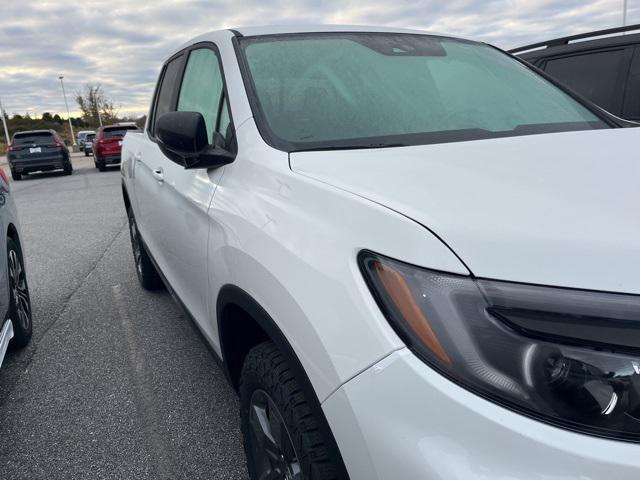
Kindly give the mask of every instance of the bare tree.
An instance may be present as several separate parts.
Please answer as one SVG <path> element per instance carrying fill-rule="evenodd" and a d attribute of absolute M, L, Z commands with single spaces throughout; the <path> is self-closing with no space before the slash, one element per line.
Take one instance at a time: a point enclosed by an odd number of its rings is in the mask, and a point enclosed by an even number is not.
<path fill-rule="evenodd" d="M 82 112 L 82 116 L 85 121 L 91 125 L 98 126 L 101 118 L 103 124 L 108 124 L 117 122 L 117 117 L 118 111 L 114 105 L 113 101 L 107 98 L 100 84 L 95 85 L 86 84 L 83 92 L 77 91 L 75 97 L 76 102 Z"/>

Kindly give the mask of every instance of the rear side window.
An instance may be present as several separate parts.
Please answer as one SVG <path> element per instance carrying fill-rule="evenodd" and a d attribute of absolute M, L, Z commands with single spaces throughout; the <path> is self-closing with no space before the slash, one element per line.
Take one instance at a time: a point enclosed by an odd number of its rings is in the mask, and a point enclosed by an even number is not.
<path fill-rule="evenodd" d="M 13 144 L 16 146 L 20 145 L 37 144 L 48 144 L 54 142 L 54 138 L 52 134 L 48 132 L 44 132 L 40 133 L 20 134 L 15 134 Z"/>
<path fill-rule="evenodd" d="M 161 84 L 158 90 L 153 122 L 153 133 L 155 136 L 155 129 L 156 119 L 163 114 L 174 110 L 174 93 L 175 87 L 180 71 L 182 63 L 182 55 L 172 60 L 168 63 L 162 76 Z"/>
<path fill-rule="evenodd" d="M 224 95 L 223 78 L 219 60 L 215 52 L 208 48 L 201 48 L 192 51 L 189 56 L 180 91 L 177 110 L 201 113 L 205 121 L 209 140 L 212 141 L 214 132 L 219 132 L 224 138 L 229 121 L 229 116 Z"/>
<path fill-rule="evenodd" d="M 624 91 L 625 75 L 628 65 L 625 49 L 610 51 L 603 51 L 553 59 L 547 61 L 545 67 L 547 73 L 575 91 L 606 110 L 618 115 L 622 113 L 622 96 Z"/>

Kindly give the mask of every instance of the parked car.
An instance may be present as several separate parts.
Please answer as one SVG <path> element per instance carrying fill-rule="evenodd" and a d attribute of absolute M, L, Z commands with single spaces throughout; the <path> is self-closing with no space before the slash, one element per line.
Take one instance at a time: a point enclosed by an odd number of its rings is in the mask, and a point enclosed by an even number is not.
<path fill-rule="evenodd" d="M 0 325 L 0 367 L 3 362 L 10 343 L 13 347 L 20 348 L 25 346 L 29 343 L 32 333 L 32 314 L 29 291 L 20 239 L 20 230 L 15 203 L 11 194 L 9 181 L 4 169 L 0 168 L 0 223 L 4 233 L 1 237 L 5 261 L 0 261 L 0 308 L 3 313 Z"/>
<path fill-rule="evenodd" d="M 90 133 L 86 135 L 85 140 L 83 147 L 84 155 L 88 156 L 93 153 L 93 142 L 96 135 L 95 133 Z"/>
<path fill-rule="evenodd" d="M 19 132 L 14 135 L 11 143 L 8 148 L 8 162 L 14 180 L 21 180 L 23 174 L 61 169 L 68 175 L 72 175 L 73 169 L 68 149 L 58 134 L 53 130 L 35 130 Z"/>
<path fill-rule="evenodd" d="M 87 131 L 82 131 L 78 132 L 77 138 L 77 142 L 81 151 L 84 151 L 84 146 L 86 142 L 88 134 L 92 134 L 96 133 L 92 130 L 85 130 Z"/>
<path fill-rule="evenodd" d="M 604 109 L 620 117 L 634 121 L 640 121 L 640 24 L 625 27 L 603 30 L 565 37 L 516 48 L 510 51 L 538 68 Z"/>
<path fill-rule="evenodd" d="M 166 285 L 201 330 L 240 398 L 241 427 L 250 478 L 359 479 L 465 479 L 638 478 L 640 429 L 640 274 L 640 221 L 634 206 L 640 203 L 637 162 L 632 153 L 640 141 L 640 131 L 542 76 L 536 69 L 486 44 L 410 30 L 325 26 L 244 28 L 207 33 L 177 48 L 163 65 L 144 132 L 128 132 L 123 145 L 121 175 L 137 276 L 145 289 Z"/>
<path fill-rule="evenodd" d="M 121 123 L 102 127 L 97 130 L 92 146 L 95 166 L 101 171 L 105 171 L 107 166 L 118 165 L 121 163 L 121 148 L 123 138 L 128 131 L 138 130 L 138 127 L 132 123 Z"/>

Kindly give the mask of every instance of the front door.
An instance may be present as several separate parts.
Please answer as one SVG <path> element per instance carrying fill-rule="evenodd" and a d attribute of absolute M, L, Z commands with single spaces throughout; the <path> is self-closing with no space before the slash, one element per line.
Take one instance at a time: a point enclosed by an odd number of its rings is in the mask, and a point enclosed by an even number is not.
<path fill-rule="evenodd" d="M 208 211 L 213 195 L 224 170 L 224 166 L 213 169 L 186 169 L 163 155 L 157 144 L 149 142 L 153 151 L 148 157 L 150 161 L 143 160 L 148 177 L 158 193 L 155 197 L 156 205 L 150 206 L 149 227 L 156 239 L 153 254 L 167 279 L 183 303 L 205 331 L 209 334 L 207 299 L 209 294 L 207 265 Z M 226 132 L 229 118 L 224 92 L 222 71 L 218 54 L 213 47 L 199 47 L 188 50 L 181 80 L 176 83 L 180 86 L 175 97 L 175 110 L 202 113 L 210 142 L 223 141 L 224 136 L 220 132 Z"/>

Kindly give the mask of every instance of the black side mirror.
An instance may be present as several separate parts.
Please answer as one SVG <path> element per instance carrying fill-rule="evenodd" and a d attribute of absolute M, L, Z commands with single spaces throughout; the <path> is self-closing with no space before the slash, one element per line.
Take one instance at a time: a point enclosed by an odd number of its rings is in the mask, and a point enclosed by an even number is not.
<path fill-rule="evenodd" d="M 159 117 L 156 124 L 156 134 L 161 151 L 171 160 L 187 168 L 212 168 L 228 164 L 234 161 L 236 155 L 218 145 L 209 144 L 206 126 L 203 116 L 198 112 L 168 112 Z"/>

